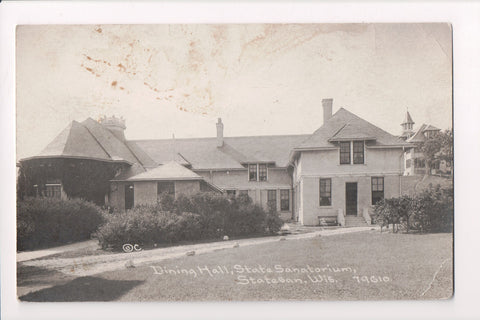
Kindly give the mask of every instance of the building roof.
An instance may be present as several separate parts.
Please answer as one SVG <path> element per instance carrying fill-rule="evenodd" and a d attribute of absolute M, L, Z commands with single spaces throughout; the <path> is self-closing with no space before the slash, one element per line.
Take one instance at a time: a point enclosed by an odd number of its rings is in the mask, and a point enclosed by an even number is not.
<path fill-rule="evenodd" d="M 313 134 L 305 135 L 292 135 L 224 137 L 223 147 L 217 147 L 217 138 L 168 139 L 127 141 L 117 136 L 104 126 L 93 119 L 89 118 L 81 123 L 74 121 L 63 131 L 40 153 L 38 157 L 75 157 L 108 161 L 126 162 L 131 165 L 128 169 L 123 171 L 115 180 L 139 179 L 167 179 L 182 178 L 181 173 L 185 174 L 185 178 L 197 178 L 200 177 L 186 167 L 196 170 L 224 170 L 245 169 L 248 163 L 270 163 L 277 167 L 284 168 L 289 165 L 290 153 L 307 149 L 338 148 L 337 141 L 364 140 L 370 141 L 370 146 L 389 147 L 409 146 L 410 145 L 398 137 L 392 135 L 346 110 L 342 107 L 318 129 Z M 180 175 L 176 177 L 167 174 L 166 169 L 171 169 L 173 175 Z"/>
<path fill-rule="evenodd" d="M 435 126 L 424 124 L 422 124 L 418 130 L 408 139 L 406 141 L 410 143 L 419 143 L 425 141 L 426 139 L 424 132 L 429 131 L 439 131 L 441 130 L 435 127 Z"/>
<path fill-rule="evenodd" d="M 440 131 L 440 129 L 432 125 L 426 125 L 426 126 L 423 130 L 423 132 L 428 131 Z"/>
<path fill-rule="evenodd" d="M 203 177 L 202 177 L 191 170 L 180 164 L 174 161 L 169 162 L 159 166 L 155 168 L 128 178 L 127 181 L 149 181 L 172 180 L 203 180 Z"/>
<path fill-rule="evenodd" d="M 288 164 L 288 158 L 290 150 L 309 135 L 281 135 L 277 136 L 256 136 L 234 137 L 225 137 L 223 146 L 218 148 L 216 138 L 167 139 L 151 140 L 139 140 L 133 141 L 159 164 L 168 162 L 174 160 L 185 165 L 191 165 L 193 170 L 244 169 L 246 163 L 268 162 L 273 163 L 278 167 L 286 167 Z"/>
<path fill-rule="evenodd" d="M 72 121 L 61 133 L 36 156 L 21 160 L 23 161 L 38 158 L 77 158 L 103 161 L 128 163 L 132 166 L 125 172 L 121 175 L 134 175 L 145 171 L 145 168 L 154 167 L 158 166 L 155 162 L 133 142 L 124 141 L 118 138 L 109 130 L 91 118 L 89 118 L 82 122 Z"/>
<path fill-rule="evenodd" d="M 293 149 L 299 150 L 304 149 L 310 149 L 333 148 L 337 146 L 331 142 L 339 140 L 357 140 L 361 139 L 368 140 L 374 140 L 374 146 L 409 146 L 401 139 L 383 130 L 341 107 L 334 115 L 325 122 L 326 123 Z"/>

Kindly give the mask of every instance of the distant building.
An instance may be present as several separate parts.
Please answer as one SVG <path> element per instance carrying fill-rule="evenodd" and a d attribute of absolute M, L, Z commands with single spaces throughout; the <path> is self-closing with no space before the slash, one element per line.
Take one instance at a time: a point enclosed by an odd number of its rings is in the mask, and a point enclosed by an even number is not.
<path fill-rule="evenodd" d="M 438 133 L 441 130 L 431 125 L 422 124 L 416 132 L 413 128 L 414 123 L 408 111 L 407 110 L 404 122 L 401 124 L 403 129 L 401 137 L 403 139 L 408 143 L 412 145 L 412 148 L 406 149 L 405 154 L 405 168 L 404 175 L 422 175 L 427 174 L 428 169 L 426 160 L 420 148 L 420 146 L 424 141 Z M 452 173 L 452 167 L 451 163 L 443 160 L 435 164 L 433 168 L 431 168 L 432 173 L 443 173 L 449 175 Z"/>
<path fill-rule="evenodd" d="M 139 204 L 156 202 L 160 194 L 167 192 L 175 196 L 205 191 L 225 193 L 233 198 L 241 194 L 249 195 L 254 202 L 266 208 L 272 204 L 285 220 L 293 219 L 305 225 L 337 223 L 348 226 L 369 222 L 373 204 L 385 197 L 393 197 L 401 195 L 402 177 L 406 174 L 415 174 L 411 164 L 406 168 L 406 158 L 413 159 L 415 142 L 420 132 L 425 136 L 438 129 L 428 126 L 414 133 L 412 119 L 408 112 L 403 124 L 405 133 L 400 137 L 392 135 L 343 108 L 332 114 L 333 99 L 323 99 L 323 125 L 312 134 L 296 135 L 224 137 L 224 125 L 219 118 L 216 126 L 217 136 L 211 138 L 138 140 L 128 141 L 124 137 L 125 120 L 114 117 L 105 117 L 97 121 L 90 118 L 82 122 L 74 121 L 62 132 L 37 156 L 19 160 L 23 173 L 18 179 L 24 186 L 24 195 L 55 197 L 82 197 L 100 204 L 124 210 Z M 88 184 L 83 189 L 75 186 Z"/>

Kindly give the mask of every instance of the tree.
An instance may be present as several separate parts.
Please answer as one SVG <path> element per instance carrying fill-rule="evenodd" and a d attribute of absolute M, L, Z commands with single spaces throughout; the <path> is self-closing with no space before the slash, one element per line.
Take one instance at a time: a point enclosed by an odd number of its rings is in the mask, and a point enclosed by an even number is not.
<path fill-rule="evenodd" d="M 448 129 L 443 132 L 439 132 L 427 138 L 420 146 L 420 150 L 423 154 L 426 161 L 427 168 L 430 175 L 431 169 L 435 163 L 439 163 L 442 159 L 451 163 L 453 162 L 453 135 L 451 130 Z"/>

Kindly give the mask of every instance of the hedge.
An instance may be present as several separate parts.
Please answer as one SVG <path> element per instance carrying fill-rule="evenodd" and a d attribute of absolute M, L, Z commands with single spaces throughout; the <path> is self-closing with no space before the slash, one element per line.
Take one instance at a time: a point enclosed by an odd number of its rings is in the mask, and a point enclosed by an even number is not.
<path fill-rule="evenodd" d="M 106 221 L 95 234 L 103 248 L 120 249 L 126 243 L 148 246 L 155 244 L 168 244 L 183 241 L 192 241 L 208 239 L 218 239 L 224 236 L 235 237 L 266 234 L 278 232 L 283 223 L 276 212 L 266 212 L 259 206 L 254 204 L 248 196 L 241 196 L 231 201 L 225 196 L 212 193 L 199 193 L 189 197 L 182 195 L 175 200 L 169 194 L 163 194 L 157 203 L 152 205 L 140 205 L 124 212 L 116 212 L 106 216 Z"/>
<path fill-rule="evenodd" d="M 90 202 L 80 199 L 73 199 L 65 200 L 50 198 L 27 198 L 17 201 L 17 250 L 21 250 L 34 249 L 89 239 L 91 235 L 103 222 L 103 212 L 101 208 Z"/>
<path fill-rule="evenodd" d="M 397 232 L 399 226 L 407 231 L 414 230 L 424 232 L 451 232 L 453 228 L 453 188 L 443 188 L 439 186 L 434 187 L 430 186 L 429 188 L 414 196 L 409 196 L 405 195 L 397 198 L 384 199 L 375 205 L 374 212 L 376 223 L 382 226 L 393 225 L 393 229 L 394 233 L 397 225 Z"/>

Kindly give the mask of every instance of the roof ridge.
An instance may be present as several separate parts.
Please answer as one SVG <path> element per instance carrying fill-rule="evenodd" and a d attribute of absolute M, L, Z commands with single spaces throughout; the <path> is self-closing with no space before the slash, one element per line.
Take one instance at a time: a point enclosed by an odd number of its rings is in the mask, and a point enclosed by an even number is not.
<path fill-rule="evenodd" d="M 90 131 L 88 127 L 84 126 L 83 124 L 78 122 L 81 126 L 85 128 L 90 135 L 92 136 L 95 141 L 102 149 L 107 155 L 109 158 L 113 160 L 112 156 L 110 154 L 100 142 L 94 134 Z M 93 118 L 92 120 L 94 121 Z"/>
<path fill-rule="evenodd" d="M 61 154 L 64 154 L 65 152 L 65 150 L 71 134 L 72 134 L 72 130 L 73 124 L 74 122 L 78 122 L 74 120 L 73 119 L 69 125 L 70 127 L 70 131 L 69 129 L 68 134 L 64 144 L 62 150 Z M 65 130 L 69 127 L 67 126 L 64 130 Z M 55 141 L 55 138 L 54 139 Z M 48 145 L 47 146 L 48 148 Z"/>
<path fill-rule="evenodd" d="M 293 137 L 306 136 L 310 136 L 311 134 L 306 133 L 304 134 L 298 134 L 270 135 L 266 135 L 244 136 L 228 136 L 224 137 L 224 139 L 228 139 L 249 138 L 259 138 L 266 137 L 264 138 L 277 137 Z M 130 142 L 137 142 L 142 141 L 140 142 L 157 141 L 170 141 L 174 139 L 172 138 L 160 138 L 158 139 L 137 139 L 127 140 Z M 181 138 L 177 138 L 176 136 L 175 141 L 182 140 L 205 140 L 209 139 L 214 140 L 218 137 L 201 137 Z"/>

